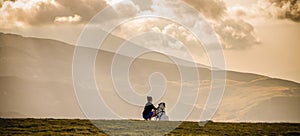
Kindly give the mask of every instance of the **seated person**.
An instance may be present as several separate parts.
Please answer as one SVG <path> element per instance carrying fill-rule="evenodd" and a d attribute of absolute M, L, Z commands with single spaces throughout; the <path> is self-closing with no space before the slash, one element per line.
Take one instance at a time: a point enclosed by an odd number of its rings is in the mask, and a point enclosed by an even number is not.
<path fill-rule="evenodd" d="M 151 118 L 156 116 L 156 112 L 157 108 L 152 104 L 152 98 L 151 96 L 147 96 L 147 103 L 145 105 L 144 110 L 142 114 L 143 114 L 143 117 L 145 120 L 149 120 L 147 119 L 151 120 Z M 152 111 L 153 110 L 155 111 Z"/>

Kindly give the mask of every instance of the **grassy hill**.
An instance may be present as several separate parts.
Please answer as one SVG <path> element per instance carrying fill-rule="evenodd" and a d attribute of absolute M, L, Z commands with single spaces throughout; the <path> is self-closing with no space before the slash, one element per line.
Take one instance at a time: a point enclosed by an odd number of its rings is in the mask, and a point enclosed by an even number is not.
<path fill-rule="evenodd" d="M 99 120 L 91 121 L 87 120 L 71 119 L 0 119 L 0 131 L 1 135 L 108 135 L 106 134 L 115 135 L 163 135 L 164 133 L 164 129 L 174 125 L 176 125 L 181 122 L 166 121 L 168 122 L 149 121 L 131 120 Z M 182 122 L 176 129 L 169 131 L 165 135 L 300 135 L 300 124 L 286 123 L 229 123 L 209 122 L 204 126 L 202 127 L 198 125 L 198 122 Z M 97 124 L 105 124 L 107 130 L 102 130 L 97 128 L 93 123 Z"/>

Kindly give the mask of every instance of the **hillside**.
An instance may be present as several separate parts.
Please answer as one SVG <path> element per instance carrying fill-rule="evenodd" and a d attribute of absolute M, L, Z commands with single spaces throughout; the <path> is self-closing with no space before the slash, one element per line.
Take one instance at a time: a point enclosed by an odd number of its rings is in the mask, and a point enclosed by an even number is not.
<path fill-rule="evenodd" d="M 178 124 L 178 122 L 162 122 L 148 121 L 126 120 L 95 120 L 92 122 L 88 120 L 70 119 L 4 119 L 0 119 L 0 129 L 1 135 L 164 135 L 164 134 L 172 136 L 175 135 L 204 135 L 202 136 L 211 135 L 279 135 L 300 135 L 299 124 L 285 123 L 231 123 L 209 122 L 203 127 L 200 127 L 197 122 L 182 122 L 178 127 L 166 132 L 164 129 Z M 99 129 L 91 123 L 105 124 L 108 127 L 101 129 Z"/>
<path fill-rule="evenodd" d="M 54 40 L 33 38 L 16 35 L 0 33 L 0 117 L 35 117 L 39 118 L 44 117 L 49 118 L 85 118 L 77 102 L 75 93 L 72 82 L 72 63 L 74 46 Z M 226 90 L 221 104 L 217 112 L 212 120 L 217 121 L 252 121 L 275 122 L 300 122 L 300 111 L 298 107 L 300 103 L 300 84 L 293 82 L 279 79 L 275 79 L 261 75 L 228 71 L 227 73 Z M 160 72 L 164 74 L 167 79 L 167 85 L 166 92 L 163 98 L 156 101 L 165 101 L 168 105 L 167 110 L 172 108 L 176 102 L 180 87 L 180 77 L 175 64 L 159 61 L 140 58 L 135 60 L 130 69 L 130 81 L 133 86 L 138 92 L 142 94 L 146 93 L 149 88 L 148 78 L 151 73 L 156 72 Z M 102 97 L 115 112 L 125 118 L 134 119 L 140 119 L 141 108 L 133 106 L 121 100 L 116 94 L 113 87 L 110 74 L 111 66 L 111 62 L 115 54 L 111 52 L 101 50 L 98 54 L 96 64 L 96 81 L 99 87 L 103 90 Z M 195 108 L 187 120 L 198 120 L 200 115 L 210 87 L 210 70 L 204 67 L 198 67 L 200 79 L 199 98 Z M 126 107 L 131 113 L 125 113 L 118 107 Z M 194 84 L 185 84 L 188 86 Z M 129 57 L 120 55 L 125 58 Z M 193 93 L 188 95 L 195 95 Z"/>

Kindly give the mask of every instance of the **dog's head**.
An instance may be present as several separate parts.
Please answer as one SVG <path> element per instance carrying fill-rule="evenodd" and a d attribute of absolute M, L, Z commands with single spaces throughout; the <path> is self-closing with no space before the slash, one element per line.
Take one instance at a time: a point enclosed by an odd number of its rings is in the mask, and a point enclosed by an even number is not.
<path fill-rule="evenodd" d="M 166 107 L 164 102 L 162 102 L 158 104 L 158 108 L 160 108 L 164 110 L 165 108 Z"/>

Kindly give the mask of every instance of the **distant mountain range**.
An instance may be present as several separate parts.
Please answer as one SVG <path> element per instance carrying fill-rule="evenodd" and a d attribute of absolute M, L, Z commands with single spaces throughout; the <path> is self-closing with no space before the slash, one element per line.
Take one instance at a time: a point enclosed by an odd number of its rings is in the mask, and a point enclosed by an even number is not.
<path fill-rule="evenodd" d="M 72 81 L 72 67 L 73 55 L 75 46 L 54 40 L 25 37 L 17 35 L 0 33 L 0 117 L 35 117 L 39 118 L 43 117 L 60 118 L 84 118 L 77 101 Z M 212 120 L 217 121 L 251 121 L 274 122 L 300 122 L 300 84 L 295 82 L 280 79 L 276 79 L 261 75 L 231 71 L 227 71 L 226 88 L 222 102 L 217 112 Z M 163 100 L 167 103 L 167 110 L 172 108 L 180 91 L 180 78 L 176 65 L 170 62 L 160 61 L 154 59 L 138 58 L 133 63 L 130 70 L 130 80 L 133 87 L 138 93 L 145 94 L 150 88 L 148 80 L 151 73 L 159 71 L 164 74 L 168 81 L 165 96 L 156 102 Z M 96 62 L 96 81 L 98 85 L 103 91 L 102 96 L 115 113 L 121 114 L 125 118 L 140 118 L 142 109 L 131 105 L 121 100 L 115 93 L 111 78 L 111 63 L 114 56 L 119 55 L 124 58 L 129 56 L 125 56 L 108 51 L 100 50 Z M 211 70 L 205 66 L 199 64 L 198 67 L 201 85 L 199 88 L 199 98 L 195 107 L 187 120 L 197 120 L 200 115 L 208 93 L 210 88 L 210 82 Z M 107 46 L 116 46 L 121 40 L 116 37 L 115 42 L 107 43 L 103 43 Z M 131 111 L 129 113 L 123 111 Z"/>

